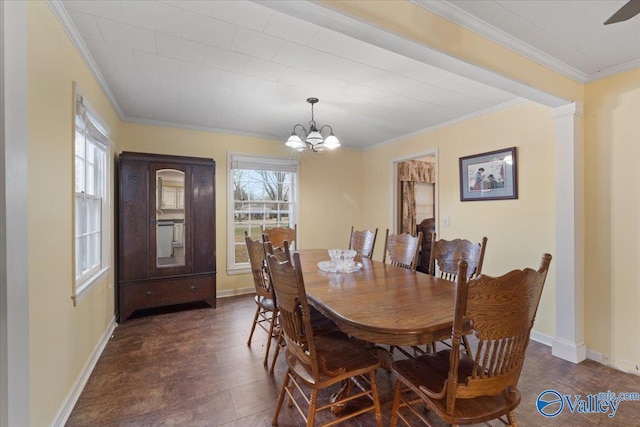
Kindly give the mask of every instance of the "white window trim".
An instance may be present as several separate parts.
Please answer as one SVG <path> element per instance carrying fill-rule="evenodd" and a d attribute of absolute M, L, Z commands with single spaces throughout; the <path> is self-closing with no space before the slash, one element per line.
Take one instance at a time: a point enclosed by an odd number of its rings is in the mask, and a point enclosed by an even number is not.
<path fill-rule="evenodd" d="M 235 264 L 235 244 L 234 203 L 233 192 L 231 188 L 233 177 L 232 161 L 237 161 L 250 163 L 265 164 L 288 166 L 295 166 L 296 168 L 293 196 L 294 206 L 293 213 L 295 222 L 299 224 L 299 182 L 300 170 L 299 161 L 295 160 L 277 157 L 254 155 L 236 152 L 228 152 L 227 155 L 227 216 L 227 240 L 226 244 L 227 252 L 227 272 L 228 276 L 252 273 L 249 263 L 243 264 Z M 297 247 L 299 242 L 296 242 Z"/>
<path fill-rule="evenodd" d="M 111 186 L 111 163 L 113 144 L 110 138 L 110 128 L 103 120 L 92 105 L 84 98 L 76 82 L 73 82 L 74 99 L 73 116 L 73 132 L 74 138 L 72 146 L 73 169 L 72 180 L 72 189 L 74 196 L 74 207 L 72 217 L 72 242 L 73 276 L 71 297 L 74 306 L 91 292 L 90 290 L 105 279 L 111 270 L 110 243 L 110 237 L 113 233 L 112 224 L 112 214 L 113 198 Z M 101 267 L 89 275 L 76 280 L 75 273 L 76 251 L 75 244 L 76 217 L 75 198 L 75 122 L 76 110 L 75 103 L 78 98 L 82 99 L 82 103 L 87 112 L 87 119 L 106 137 L 105 150 L 105 175 L 104 180 L 105 202 L 102 207 L 101 224 Z"/>

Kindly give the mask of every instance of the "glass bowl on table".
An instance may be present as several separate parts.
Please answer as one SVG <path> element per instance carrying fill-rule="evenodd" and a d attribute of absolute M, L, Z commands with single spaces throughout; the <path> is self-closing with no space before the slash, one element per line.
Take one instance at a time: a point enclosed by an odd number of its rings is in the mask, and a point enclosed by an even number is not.
<path fill-rule="evenodd" d="M 332 261 L 323 261 L 318 264 L 318 266 L 321 270 L 329 272 L 336 272 L 345 273 L 354 272 L 358 270 L 362 267 L 362 263 L 355 262 L 354 258 L 356 257 L 357 252 L 353 250 L 343 249 L 330 249 L 327 251 Z"/>

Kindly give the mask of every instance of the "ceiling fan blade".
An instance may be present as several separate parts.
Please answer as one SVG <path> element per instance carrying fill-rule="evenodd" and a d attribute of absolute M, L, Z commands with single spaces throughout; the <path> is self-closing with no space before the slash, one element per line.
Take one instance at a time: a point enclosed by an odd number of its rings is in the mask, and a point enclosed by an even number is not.
<path fill-rule="evenodd" d="M 640 13 L 640 0 L 629 0 L 629 2 L 624 5 L 606 21 L 605 20 L 604 25 L 625 21 L 635 16 Z"/>

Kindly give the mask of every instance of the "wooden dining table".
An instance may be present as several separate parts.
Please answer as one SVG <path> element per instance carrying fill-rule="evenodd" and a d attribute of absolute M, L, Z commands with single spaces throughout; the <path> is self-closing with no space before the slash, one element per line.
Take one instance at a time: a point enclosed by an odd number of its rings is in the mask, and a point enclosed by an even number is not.
<path fill-rule="evenodd" d="M 376 344 L 387 344 L 393 346 L 422 345 L 450 337 L 454 314 L 456 287 L 455 283 L 429 275 L 394 266 L 366 258 L 356 258 L 363 265 L 360 270 L 349 273 L 330 273 L 319 269 L 318 262 L 330 260 L 327 250 L 299 250 L 300 260 L 307 296 L 309 303 L 331 320 L 344 332 L 356 338 Z"/>

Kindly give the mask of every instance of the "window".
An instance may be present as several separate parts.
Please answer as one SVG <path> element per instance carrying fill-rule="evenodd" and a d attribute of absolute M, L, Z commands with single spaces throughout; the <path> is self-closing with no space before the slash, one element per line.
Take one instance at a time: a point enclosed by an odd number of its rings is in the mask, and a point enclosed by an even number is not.
<path fill-rule="evenodd" d="M 297 188 L 297 161 L 235 154 L 229 154 L 228 199 L 228 272 L 242 273 L 249 271 L 248 257 L 244 240 L 245 231 L 254 239 L 260 239 L 262 226 L 269 228 L 278 226 L 287 227 L 292 227 L 296 224 L 297 200 L 296 194 Z"/>
<path fill-rule="evenodd" d="M 435 184 L 424 182 L 418 182 L 415 186 L 416 222 L 419 223 L 424 219 L 430 218 L 434 218 L 434 198 Z"/>
<path fill-rule="evenodd" d="M 75 277 L 72 297 L 75 303 L 95 284 L 106 275 L 109 265 L 109 237 L 111 233 L 109 211 L 110 204 L 109 185 L 109 152 L 110 142 L 108 129 L 79 92 L 76 87 L 74 147 L 75 159 L 74 179 L 75 183 L 75 214 L 74 219 Z"/>

